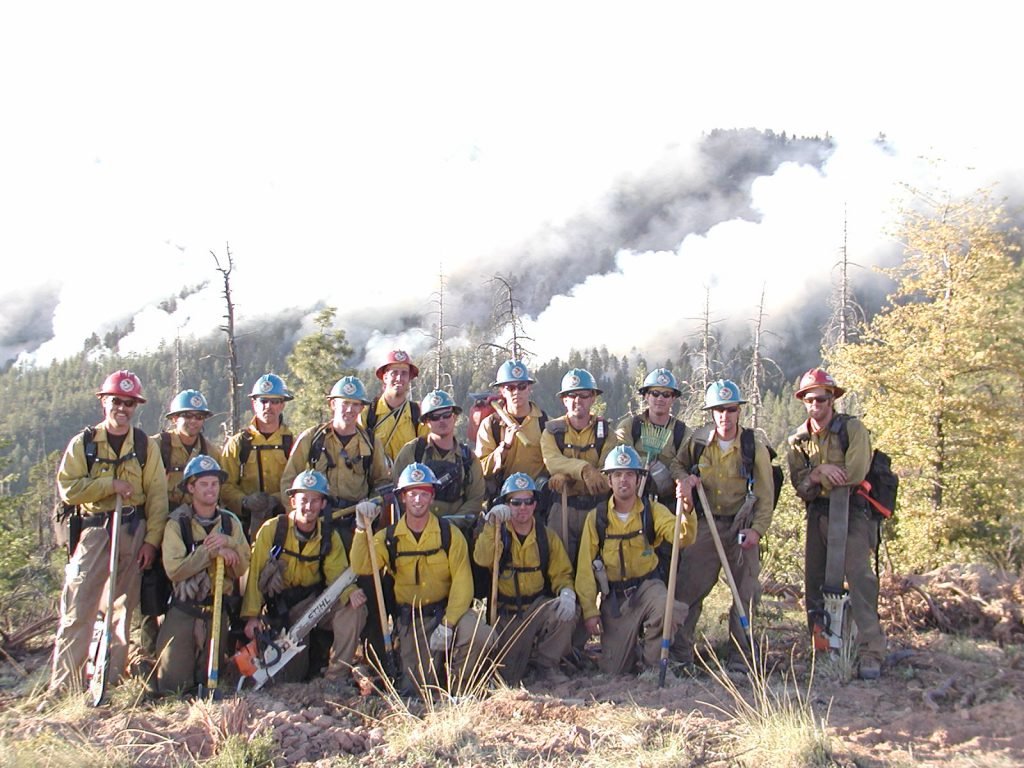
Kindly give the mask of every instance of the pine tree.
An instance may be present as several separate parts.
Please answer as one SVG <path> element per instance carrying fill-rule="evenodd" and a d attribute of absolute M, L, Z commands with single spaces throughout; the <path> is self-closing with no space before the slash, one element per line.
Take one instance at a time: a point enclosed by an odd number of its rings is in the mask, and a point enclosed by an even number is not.
<path fill-rule="evenodd" d="M 912 567 L 931 567 L 958 556 L 980 555 L 1000 565 L 1021 564 L 1020 536 L 1022 515 L 1018 502 L 1024 489 L 1024 444 L 1021 440 L 1024 359 L 1022 307 L 1024 292 L 1021 269 L 1014 259 L 1013 234 L 1004 211 L 983 192 L 973 199 L 941 201 L 921 196 L 922 207 L 906 213 L 900 236 L 905 248 L 905 260 L 899 267 L 884 271 L 898 283 L 885 308 L 863 328 L 859 341 L 833 349 L 829 364 L 838 381 L 856 392 L 875 443 L 889 452 L 902 479 L 898 517 L 891 526 L 899 539 L 893 551 Z"/>
<path fill-rule="evenodd" d="M 345 367 L 345 362 L 353 351 L 347 341 L 344 330 L 333 329 L 337 308 L 327 307 L 320 311 L 315 319 L 316 332 L 298 341 L 287 360 L 289 388 L 295 393 L 295 400 L 288 405 L 288 418 L 290 423 L 302 429 L 327 420 L 330 414 L 326 398 L 337 379 L 352 372 Z M 363 384 L 369 386 L 369 381 Z"/>

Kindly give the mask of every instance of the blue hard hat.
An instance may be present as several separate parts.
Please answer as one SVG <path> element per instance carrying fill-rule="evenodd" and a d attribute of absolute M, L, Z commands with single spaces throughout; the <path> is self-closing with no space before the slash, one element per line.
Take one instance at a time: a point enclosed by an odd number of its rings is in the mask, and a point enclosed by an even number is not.
<path fill-rule="evenodd" d="M 217 461 L 209 455 L 203 454 L 198 454 L 191 459 L 186 465 L 183 471 L 182 481 L 179 484 L 179 489 L 187 493 L 187 483 L 192 479 L 208 475 L 216 475 L 222 484 L 227 478 L 227 473 L 223 471 Z"/>
<path fill-rule="evenodd" d="M 450 394 L 443 390 L 438 389 L 430 392 L 424 397 L 420 405 L 421 421 L 426 421 L 427 414 L 448 408 L 452 409 L 455 414 L 461 414 L 462 408 L 456 405 Z"/>
<path fill-rule="evenodd" d="M 645 465 L 637 452 L 632 446 L 624 445 L 618 445 L 613 448 L 606 457 L 602 472 L 610 472 L 616 470 L 628 470 L 645 471 Z"/>
<path fill-rule="evenodd" d="M 321 472 L 314 470 L 306 470 L 299 473 L 293 481 L 291 487 L 285 492 L 290 496 L 300 492 L 314 492 L 319 493 L 325 496 L 329 495 L 329 490 L 327 478 Z"/>
<path fill-rule="evenodd" d="M 665 368 L 659 368 L 652 371 L 646 376 L 642 385 L 637 391 L 641 394 L 646 394 L 648 389 L 657 387 L 672 390 L 677 396 L 681 395 L 681 390 L 678 385 L 677 379 L 669 369 Z"/>
<path fill-rule="evenodd" d="M 706 390 L 705 399 L 704 410 L 706 410 L 725 405 L 739 405 L 748 402 L 743 399 L 739 387 L 733 381 L 725 379 L 718 379 L 710 384 Z"/>
<path fill-rule="evenodd" d="M 368 397 L 364 386 L 360 380 L 354 376 L 345 376 L 338 380 L 331 389 L 328 399 L 342 399 L 358 401 L 368 405 L 372 402 Z"/>
<path fill-rule="evenodd" d="M 508 360 L 499 367 L 495 380 L 491 385 L 493 387 L 499 387 L 505 384 L 523 382 L 532 384 L 536 382 L 530 375 L 528 368 L 521 360 Z"/>
<path fill-rule="evenodd" d="M 249 395 L 250 398 L 265 397 L 274 397 L 289 401 L 293 399 L 293 395 L 287 388 L 282 378 L 272 373 L 268 373 L 260 377 L 255 383 Z"/>
<path fill-rule="evenodd" d="M 536 494 L 537 490 L 536 484 L 532 477 L 523 472 L 516 472 L 509 476 L 501 487 L 500 498 L 505 499 L 514 492 L 526 491 L 530 491 Z"/>
<path fill-rule="evenodd" d="M 414 462 L 406 466 L 401 473 L 396 486 L 396 490 L 401 490 L 408 487 L 412 487 L 429 485 L 436 487 L 438 483 L 436 476 L 429 466 L 421 463 Z"/>
<path fill-rule="evenodd" d="M 589 371 L 579 368 L 573 368 L 564 375 L 561 382 L 561 390 L 557 393 L 560 397 L 576 391 L 591 390 L 596 394 L 601 394 L 602 390 L 597 387 L 596 382 L 593 376 Z"/>
<path fill-rule="evenodd" d="M 190 412 L 202 413 L 207 416 L 213 415 L 211 409 L 210 411 L 206 398 L 197 390 L 191 389 L 187 389 L 178 393 L 172 400 L 168 411 L 165 417 L 172 418 L 182 413 L 192 413 Z"/>

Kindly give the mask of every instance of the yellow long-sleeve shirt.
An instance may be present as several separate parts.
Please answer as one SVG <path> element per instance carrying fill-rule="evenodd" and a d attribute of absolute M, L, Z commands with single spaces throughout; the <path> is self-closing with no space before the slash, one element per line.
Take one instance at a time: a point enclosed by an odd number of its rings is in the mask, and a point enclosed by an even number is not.
<path fill-rule="evenodd" d="M 727 451 L 723 451 L 717 433 L 712 433 L 710 441 L 701 454 L 699 460 L 701 481 L 713 514 L 717 516 L 734 516 L 743 504 L 747 491 L 747 480 L 742 473 L 742 455 L 740 434 L 733 440 Z M 756 498 L 751 528 L 755 530 L 762 536 L 767 532 L 773 517 L 774 487 L 770 457 L 766 446 L 755 438 L 755 445 L 753 472 L 754 477 L 753 492 Z M 691 438 L 685 447 L 687 465 L 693 467 L 695 454 L 695 441 Z"/>
<path fill-rule="evenodd" d="M 477 433 L 476 455 L 480 458 L 485 478 L 491 479 L 498 488 L 505 479 L 515 472 L 523 472 L 535 479 L 547 475 L 541 448 L 541 421 L 546 419 L 540 407 L 531 402 L 531 412 L 521 420 L 510 415 L 501 401 L 497 401 L 492 404 L 496 412 L 483 419 Z M 511 446 L 505 448 L 503 444 L 507 420 L 521 425 Z"/>
<path fill-rule="evenodd" d="M 147 443 L 147 458 L 144 470 L 135 458 L 115 464 L 119 457 L 111 445 L 105 428 L 101 424 L 96 426 L 93 440 L 96 446 L 96 458 L 90 471 L 86 458 L 84 434 L 79 433 L 70 441 L 63 455 L 57 476 L 57 484 L 60 495 L 65 504 L 79 505 L 84 515 L 107 514 L 115 508 L 116 500 L 113 485 L 115 479 L 125 480 L 132 485 L 132 497 L 126 503 L 145 510 L 146 526 L 145 542 L 160 547 L 168 514 L 167 481 L 159 450 L 155 450 Z M 131 429 L 125 437 L 120 454 L 126 457 L 135 452 L 135 429 Z"/>
<path fill-rule="evenodd" d="M 672 542 L 676 517 L 663 505 L 653 501 L 651 509 L 655 542 L 648 542 L 645 538 L 642 519 L 643 503 L 640 499 L 636 500 L 625 521 L 621 521 L 614 508 L 614 498 L 607 501 L 608 525 L 601 554 L 611 584 L 646 576 L 658 566 L 656 547 L 664 541 Z M 585 619 L 600 615 L 597 603 L 598 588 L 593 569 L 593 561 L 597 558 L 600 540 L 597 528 L 597 509 L 587 514 L 582 533 L 575 581 L 577 594 Z M 692 510 L 682 518 L 680 530 L 680 547 L 690 546 L 696 538 L 697 526 L 696 518 Z M 629 534 L 635 534 L 628 538 L 617 538 Z"/>
<path fill-rule="evenodd" d="M 411 401 L 407 400 L 403 405 L 393 411 L 384 398 L 379 396 L 359 414 L 359 428 L 366 429 L 369 422 L 369 414 L 373 408 L 376 417 L 373 432 L 383 447 L 389 461 L 393 461 L 403 446 L 415 437 L 427 435 L 427 428 L 423 425 L 415 423 L 412 417 Z"/>
<path fill-rule="evenodd" d="M 787 461 L 790 472 L 790 477 L 798 496 L 807 502 L 820 498 L 827 498 L 832 489 L 831 484 L 823 477 L 819 483 L 810 482 L 810 474 L 814 468 L 822 464 L 832 464 L 844 468 L 847 474 L 847 485 L 855 486 L 864 480 L 869 469 L 872 451 L 869 432 L 859 419 L 849 418 L 846 423 L 849 444 L 847 450 L 843 451 L 839 434 L 831 429 L 837 413 L 824 429 L 816 433 L 812 433 L 809 419 L 787 440 Z"/>
<path fill-rule="evenodd" d="M 169 510 L 175 510 L 182 504 L 188 504 L 192 501 L 190 495 L 182 491 L 180 487 L 184 469 L 190 459 L 202 453 L 210 456 L 220 464 L 221 460 L 221 449 L 200 435 L 191 447 L 187 446 L 182 442 L 179 432 L 167 431 L 152 436 L 150 449 L 157 451 L 164 455 L 163 442 L 167 439 L 169 446 L 168 461 L 164 462 L 167 482 Z"/>
<path fill-rule="evenodd" d="M 565 474 L 572 479 L 567 489 L 568 496 L 589 494 L 582 481 L 583 468 L 588 465 L 601 469 L 608 454 L 616 443 L 615 434 L 609 434 L 611 427 L 606 421 L 591 415 L 590 423 L 583 430 L 577 430 L 569 423 L 567 415 L 549 421 L 541 438 L 541 446 L 544 463 L 549 474 Z M 555 434 L 550 430 L 560 429 L 563 423 L 565 428 L 564 437 L 565 449 L 560 449 Z M 603 438 L 603 443 L 598 451 L 597 445 Z M 599 431 L 604 431 L 604 436 L 599 435 Z"/>
<path fill-rule="evenodd" d="M 415 460 L 418 440 L 423 439 L 427 441 L 420 462 L 424 463 L 445 462 L 452 466 L 452 471 L 456 473 L 451 486 L 459 496 L 453 501 L 441 501 L 436 495 L 430 509 L 437 516 L 471 514 L 476 515 L 481 512 L 486 498 L 486 487 L 480 461 L 471 451 L 469 455 L 468 477 L 464 466 L 462 446 L 457 443 L 451 451 L 443 451 L 426 438 L 417 438 L 406 444 L 396 457 L 391 472 L 392 481 L 396 482 L 405 468 Z M 435 473 L 440 480 L 442 475 Z M 443 491 L 438 489 L 439 494 Z"/>
<path fill-rule="evenodd" d="M 322 452 L 312 467 L 326 476 L 330 495 L 339 500 L 355 502 L 369 497 L 375 487 L 391 480 L 384 449 L 379 439 L 373 438 L 363 429 L 358 429 L 343 446 L 341 439 L 330 425 L 326 425 Z M 299 473 L 309 468 L 310 449 L 315 435 L 325 424 L 303 431 L 297 440 L 281 476 L 280 489 L 282 494 L 286 493 Z M 365 467 L 364 456 L 370 456 L 369 472 Z M 343 447 L 348 459 L 347 464 L 342 453 Z M 328 468 L 332 461 L 335 467 Z M 374 444 L 370 445 L 371 438 Z"/>
<path fill-rule="evenodd" d="M 323 531 L 323 521 L 318 519 L 316 528 L 307 540 L 303 541 L 297 536 L 294 520 L 286 516 L 283 522 L 288 526 L 280 558 L 285 562 L 283 578 L 285 588 L 312 586 L 318 584 L 321 578 L 319 556 Z M 267 520 L 260 528 L 253 544 L 248 577 L 242 604 L 241 617 L 248 618 L 259 616 L 265 600 L 258 587 L 260 576 L 269 559 L 280 516 Z M 323 575 L 328 586 L 350 565 L 338 532 L 330 530 L 331 546 L 323 562 Z M 339 603 L 346 604 L 357 586 L 353 584 L 339 595 Z M 312 559 L 301 560 L 290 553 L 297 553 Z"/>
<path fill-rule="evenodd" d="M 451 539 L 448 553 L 443 549 L 439 519 L 431 514 L 418 538 L 408 527 L 404 516 L 394 527 L 397 558 L 392 567 L 386 540 L 387 529 L 378 530 L 373 538 L 378 565 L 394 575 L 396 601 L 401 605 L 425 605 L 448 600 L 444 620 L 449 627 L 454 627 L 470 607 L 474 591 L 471 567 L 467 543 L 461 531 L 454 525 L 450 526 Z M 369 575 L 373 573 L 366 533 L 358 530 L 352 543 L 351 556 L 353 568 L 358 575 Z"/>
<path fill-rule="evenodd" d="M 508 526 L 511 558 L 499 574 L 498 590 L 501 595 L 512 598 L 534 596 L 543 591 L 545 578 L 540 569 L 541 563 L 537 537 L 537 528 L 535 524 L 530 532 L 523 538 Z M 574 586 L 573 569 L 566 551 L 560 539 L 552 529 L 546 527 L 544 531 L 548 544 L 549 560 L 547 570 L 547 575 L 553 594 L 557 595 L 561 589 Z M 474 545 L 473 556 L 476 564 L 490 570 L 493 566 L 496 527 L 492 521 L 483 527 Z M 504 545 L 498 544 L 502 557 L 504 552 Z"/>
<path fill-rule="evenodd" d="M 208 570 L 211 580 L 215 577 L 216 560 L 202 544 L 209 532 L 199 521 L 190 505 L 181 505 L 170 515 L 161 546 L 163 563 L 169 579 L 173 582 L 179 582 L 191 577 L 204 570 Z M 239 556 L 239 564 L 233 567 L 225 565 L 224 594 L 235 594 L 235 581 L 243 576 L 249 567 L 250 551 L 241 522 L 228 510 L 218 510 L 218 514 L 212 519 L 216 521 L 211 527 L 210 532 L 222 532 L 220 514 L 229 515 L 231 520 L 231 547 Z M 180 519 L 185 519 L 189 525 L 195 549 L 189 553 L 181 534 Z"/>
<path fill-rule="evenodd" d="M 245 496 L 261 491 L 278 498 L 286 510 L 289 504 L 280 492 L 281 476 L 289 456 L 285 449 L 285 435 L 292 436 L 291 430 L 282 423 L 278 430 L 268 437 L 261 435 L 254 418 L 246 429 L 228 438 L 222 451 L 221 466 L 228 476 L 221 490 L 221 502 L 237 515 L 241 514 L 242 501 Z M 243 467 L 240 463 L 243 433 L 251 437 L 252 449 Z"/>

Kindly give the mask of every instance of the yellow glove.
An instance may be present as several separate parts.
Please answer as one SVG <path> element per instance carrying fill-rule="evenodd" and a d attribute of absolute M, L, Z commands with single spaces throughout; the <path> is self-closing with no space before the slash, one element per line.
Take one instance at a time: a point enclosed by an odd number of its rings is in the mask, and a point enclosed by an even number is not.
<path fill-rule="evenodd" d="M 590 465 L 586 465 L 583 469 L 582 474 L 582 479 L 589 495 L 596 495 L 608 492 L 611 488 L 607 477 L 596 468 Z"/>
<path fill-rule="evenodd" d="M 571 479 L 567 474 L 557 473 L 549 477 L 548 486 L 553 492 L 560 494 L 567 486 Z"/>

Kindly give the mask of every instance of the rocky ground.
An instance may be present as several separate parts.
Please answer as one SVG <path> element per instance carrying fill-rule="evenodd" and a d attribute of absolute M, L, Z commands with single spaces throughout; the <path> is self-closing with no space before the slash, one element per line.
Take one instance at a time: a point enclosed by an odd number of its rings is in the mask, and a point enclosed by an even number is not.
<path fill-rule="evenodd" d="M 374 696 L 336 696 L 309 685 L 276 685 L 266 691 L 218 701 L 144 700 L 142 684 L 121 686 L 111 706 L 94 710 L 69 702 L 43 714 L 36 713 L 30 683 L 45 676 L 46 648 L 35 648 L 0 663 L 0 724 L 3 728 L 1 765 L 59 764 L 60 747 L 69 745 L 80 762 L 174 767 L 202 762 L 224 752 L 233 734 L 255 739 L 276 765 L 527 765 L 731 765 L 760 762 L 749 724 L 735 718 L 735 703 L 722 683 L 706 672 L 693 678 L 670 675 L 666 687 L 659 688 L 656 673 L 627 679 L 586 672 L 555 688 L 502 690 L 486 698 L 430 713 L 421 706 Z M 1021 581 L 996 577 L 986 571 L 960 568 L 909 579 L 889 579 L 884 587 L 883 610 L 891 651 L 882 679 L 871 683 L 849 679 L 849 667 L 836 660 L 812 660 L 805 651 L 796 600 L 784 595 L 766 597 L 763 615 L 769 627 L 770 690 L 779 693 L 787 684 L 826 726 L 831 756 L 821 764 L 852 766 L 1024 766 L 1024 717 L 1021 713 L 1024 675 Z M 757 699 L 758 685 L 733 677 L 739 691 Z M 676 758 L 665 758 L 673 740 Z"/>

